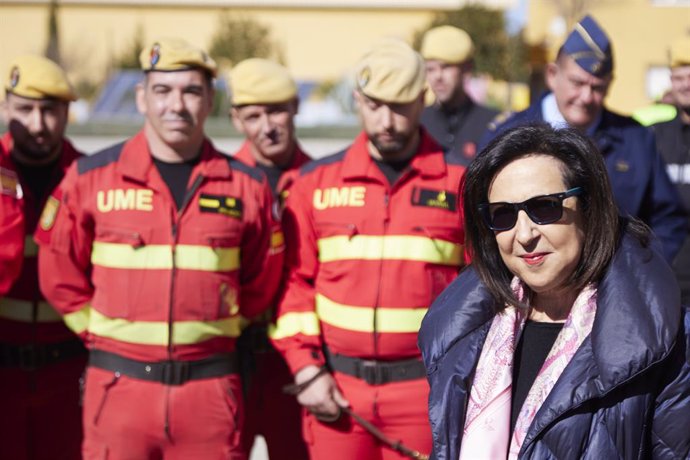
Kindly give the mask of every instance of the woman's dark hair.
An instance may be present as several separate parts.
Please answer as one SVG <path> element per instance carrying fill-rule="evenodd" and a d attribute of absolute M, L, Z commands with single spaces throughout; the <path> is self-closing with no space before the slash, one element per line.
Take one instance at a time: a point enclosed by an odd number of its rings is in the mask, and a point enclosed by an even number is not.
<path fill-rule="evenodd" d="M 530 154 L 540 154 L 554 157 L 563 163 L 562 174 L 566 190 L 579 186 L 584 190 L 577 198 L 580 203 L 584 236 L 583 250 L 578 264 L 568 281 L 577 291 L 589 283 L 600 279 L 614 254 L 624 225 L 619 219 L 603 157 L 595 145 L 584 135 L 573 129 L 555 129 L 546 124 L 533 124 L 508 130 L 492 141 L 476 158 L 470 165 L 461 184 L 465 222 L 465 233 L 467 250 L 480 277 L 498 302 L 497 309 L 503 309 L 506 304 L 519 305 L 510 287 L 513 275 L 502 261 L 493 231 L 485 223 L 478 208 L 480 204 L 488 202 L 489 187 L 499 170 L 514 160 Z M 644 228 L 634 222 L 630 229 L 643 239 Z"/>

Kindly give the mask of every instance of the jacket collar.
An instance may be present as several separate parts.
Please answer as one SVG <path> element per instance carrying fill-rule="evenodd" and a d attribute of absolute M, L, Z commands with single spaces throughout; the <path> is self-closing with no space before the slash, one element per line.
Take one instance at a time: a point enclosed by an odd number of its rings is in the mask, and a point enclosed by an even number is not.
<path fill-rule="evenodd" d="M 353 180 L 365 178 L 380 180 L 383 175 L 368 152 L 368 139 L 365 132 L 361 132 L 357 137 L 352 145 L 347 149 L 343 163 L 343 177 L 347 180 Z M 423 177 L 438 177 L 446 174 L 447 168 L 441 147 L 427 134 L 425 129 L 420 127 L 420 141 L 416 152 L 410 163 L 410 168 L 416 171 Z"/>
<path fill-rule="evenodd" d="M 123 148 L 120 160 L 117 165 L 117 169 L 123 176 L 141 183 L 147 183 L 151 169 L 154 168 L 153 158 L 149 149 L 144 130 L 142 130 L 126 142 Z M 208 179 L 230 179 L 232 174 L 227 157 L 219 153 L 208 139 L 204 139 L 202 146 L 201 158 L 199 163 L 191 174 L 195 177 L 197 173 Z"/>

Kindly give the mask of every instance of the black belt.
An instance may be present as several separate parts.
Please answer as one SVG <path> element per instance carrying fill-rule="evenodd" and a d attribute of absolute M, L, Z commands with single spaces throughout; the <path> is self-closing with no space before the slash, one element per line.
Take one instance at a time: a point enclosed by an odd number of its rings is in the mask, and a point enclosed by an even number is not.
<path fill-rule="evenodd" d="M 275 349 L 272 345 L 268 337 L 268 324 L 251 324 L 243 330 L 237 342 L 237 348 L 241 348 L 245 352 L 249 352 L 254 354 L 259 353 L 276 353 Z"/>
<path fill-rule="evenodd" d="M 56 343 L 44 343 L 19 345 L 15 344 L 0 343 L 0 367 L 13 368 L 19 368 L 23 370 L 34 370 L 42 367 L 60 362 L 87 353 L 80 339 L 72 339 L 67 341 Z"/>
<path fill-rule="evenodd" d="M 142 380 L 159 382 L 168 385 L 181 385 L 188 381 L 225 376 L 239 372 L 236 354 L 232 353 L 217 354 L 201 360 L 193 361 L 176 361 L 144 362 L 127 358 L 119 355 L 101 350 L 93 349 L 90 353 L 88 365 Z"/>
<path fill-rule="evenodd" d="M 381 361 L 360 359 L 337 354 L 326 353 L 329 366 L 333 370 L 356 377 L 363 380 L 370 385 L 380 385 L 392 382 L 420 379 L 426 376 L 426 371 L 422 361 L 418 359 L 412 359 L 392 361 Z"/>

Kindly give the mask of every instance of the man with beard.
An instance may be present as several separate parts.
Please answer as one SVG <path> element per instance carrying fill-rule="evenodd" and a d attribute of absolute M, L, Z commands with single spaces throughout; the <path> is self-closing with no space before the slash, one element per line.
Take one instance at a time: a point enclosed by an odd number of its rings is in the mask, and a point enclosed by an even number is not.
<path fill-rule="evenodd" d="M 463 221 L 458 211 L 457 188 L 465 169 L 454 155 L 445 153 L 418 123 L 424 104 L 424 63 L 422 57 L 401 40 L 387 39 L 377 44 L 361 58 L 355 70 L 356 86 L 354 94 L 363 130 L 348 149 L 304 166 L 290 191 L 283 214 L 287 253 L 287 279 L 271 338 L 291 368 L 298 391 L 297 400 L 304 406 L 303 433 L 312 459 L 397 458 L 351 417 L 340 412 L 347 406 L 393 440 L 399 440 L 415 451 L 430 452 L 431 442 L 427 413 L 428 386 L 416 342 L 418 328 L 429 305 L 456 275 L 463 262 Z"/>
<path fill-rule="evenodd" d="M 464 30 L 448 25 L 432 28 L 424 34 L 420 52 L 425 59 L 427 83 L 435 96 L 434 104 L 424 109 L 421 116 L 421 123 L 445 150 L 451 151 L 460 157 L 464 164 L 468 164 L 477 153 L 477 146 L 488 125 L 499 112 L 478 104 L 465 92 L 465 82 L 472 73 L 474 46 L 470 37 Z"/>
<path fill-rule="evenodd" d="M 676 186 L 683 200 L 686 210 L 690 210 L 690 37 L 683 37 L 672 44 L 670 51 L 670 65 L 671 97 L 677 107 L 677 113 L 674 119 L 652 126 L 656 134 L 658 148 L 667 164 L 668 175 Z M 686 237 L 684 244 L 674 262 L 674 267 L 681 289 L 682 299 L 684 303 L 690 302 L 690 238 Z"/>
<path fill-rule="evenodd" d="M 79 379 L 85 365 L 86 353 L 80 341 L 65 325 L 60 316 L 40 293 L 37 271 L 37 248 L 33 240 L 34 231 L 52 225 L 50 218 L 40 217 L 43 206 L 49 209 L 55 205 L 49 197 L 63 177 L 68 166 L 80 155 L 65 137 L 69 106 L 76 96 L 63 71 L 57 64 L 43 57 L 29 55 L 16 58 L 11 64 L 5 83 L 6 98 L 2 106 L 2 113 L 9 130 L 1 139 L 0 170 L 3 187 L 3 202 L 10 195 L 16 196 L 19 212 L 17 216 L 23 229 L 6 238 L 7 227 L 3 227 L 2 252 L 15 247 L 23 256 L 22 270 L 5 296 L 0 298 L 0 405 L 4 414 L 0 418 L 0 457 L 10 459 L 80 459 L 81 421 L 79 403 Z M 3 271 L 0 276 L 3 285 L 10 274 Z M 10 209 L 3 204 L 1 211 L 4 215 Z"/>
<path fill-rule="evenodd" d="M 669 263 L 673 261 L 687 234 L 687 218 L 677 192 L 667 174 L 664 162 L 657 150 L 653 133 L 629 117 L 620 115 L 607 109 L 604 102 L 613 78 L 614 62 L 612 44 L 607 34 L 591 16 L 585 16 L 574 28 L 561 47 L 554 62 L 548 64 L 546 71 L 546 81 L 550 91 L 525 110 L 515 114 L 499 125 L 491 125 L 482 142 L 483 146 L 500 133 L 510 128 L 530 123 L 545 122 L 555 127 L 573 127 L 587 134 L 596 144 L 604 157 L 616 202 L 622 214 L 638 217 L 650 227 L 658 239 L 656 243 Z"/>
<path fill-rule="evenodd" d="M 263 171 L 266 175 L 273 192 L 274 206 L 280 206 L 289 193 L 289 189 L 301 166 L 310 161 L 310 157 L 303 152 L 296 139 L 294 120 L 299 104 L 296 85 L 286 68 L 270 60 L 259 58 L 250 58 L 239 63 L 231 72 L 230 83 L 232 107 L 231 112 L 232 121 L 236 129 L 245 135 L 245 141 L 234 157 Z M 271 309 L 244 329 L 238 343 L 244 373 L 243 377 L 246 397 L 246 414 L 243 442 L 246 451 L 250 452 L 256 435 L 261 435 L 265 438 L 270 460 L 295 460 L 306 459 L 308 454 L 299 430 L 300 408 L 293 397 L 282 392 L 282 387 L 292 381 L 292 376 L 283 359 L 270 344 L 267 335 L 267 327 L 275 311 Z"/>

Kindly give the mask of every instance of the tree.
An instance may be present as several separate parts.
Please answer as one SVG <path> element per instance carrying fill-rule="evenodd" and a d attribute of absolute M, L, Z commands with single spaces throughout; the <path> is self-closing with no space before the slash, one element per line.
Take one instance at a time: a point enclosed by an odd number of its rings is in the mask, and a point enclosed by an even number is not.
<path fill-rule="evenodd" d="M 270 29 L 266 26 L 249 17 L 242 15 L 236 15 L 226 11 L 220 16 L 217 28 L 212 38 L 209 48 L 210 55 L 220 63 L 226 63 L 231 66 L 245 59 L 253 57 L 272 58 L 283 62 L 281 50 L 270 38 Z"/>
<path fill-rule="evenodd" d="M 472 3 L 457 10 L 437 13 L 425 28 L 415 33 L 414 42 L 415 49 L 419 49 L 423 35 L 428 29 L 442 25 L 453 25 L 466 31 L 473 40 L 475 48 L 475 70 L 480 73 L 486 73 L 497 79 L 512 81 L 526 81 L 529 74 L 527 63 L 527 48 L 520 33 L 511 37 L 506 31 L 506 24 L 502 11 L 491 9 Z"/>

